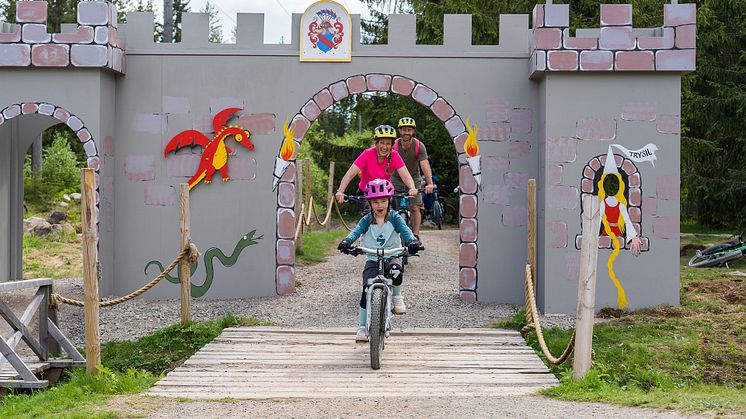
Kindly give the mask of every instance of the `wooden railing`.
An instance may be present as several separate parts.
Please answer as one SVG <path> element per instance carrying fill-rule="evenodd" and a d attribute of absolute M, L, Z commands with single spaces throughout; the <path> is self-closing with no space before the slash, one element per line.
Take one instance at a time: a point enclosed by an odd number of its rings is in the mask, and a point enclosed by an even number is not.
<path fill-rule="evenodd" d="M 0 283 L 0 293 L 32 288 L 37 290 L 19 319 L 8 304 L 0 300 L 0 314 L 15 332 L 7 339 L 0 335 L 0 387 L 44 388 L 49 384 L 47 380 L 39 379 L 36 375 L 50 368 L 77 366 L 85 366 L 85 360 L 72 343 L 59 329 L 53 320 L 53 312 L 49 307 L 53 279 L 35 279 Z M 22 340 L 31 349 L 38 359 L 22 359 L 16 351 L 16 347 Z M 50 358 L 50 352 L 56 352 L 57 345 L 67 354 L 68 358 Z M 38 311 L 38 334 L 34 335 L 31 330 L 31 322 Z"/>

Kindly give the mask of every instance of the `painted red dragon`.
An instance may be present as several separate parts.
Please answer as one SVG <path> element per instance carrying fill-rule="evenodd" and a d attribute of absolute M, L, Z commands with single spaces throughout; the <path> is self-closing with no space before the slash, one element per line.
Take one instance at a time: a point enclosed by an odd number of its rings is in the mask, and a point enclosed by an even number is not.
<path fill-rule="evenodd" d="M 231 135 L 238 144 L 250 150 L 254 150 L 254 145 L 250 140 L 251 133 L 238 126 L 226 126 L 226 124 L 240 108 L 227 108 L 215 115 L 213 119 L 214 137 L 211 139 L 200 132 L 195 130 L 185 130 L 173 137 L 166 146 L 164 150 L 164 158 L 169 153 L 178 149 L 197 145 L 202 147 L 203 151 L 197 171 L 188 182 L 190 190 L 203 179 L 206 184 L 211 183 L 211 179 L 215 172 L 219 172 L 223 181 L 229 180 L 228 171 L 228 156 L 234 152 L 224 143 Z"/>

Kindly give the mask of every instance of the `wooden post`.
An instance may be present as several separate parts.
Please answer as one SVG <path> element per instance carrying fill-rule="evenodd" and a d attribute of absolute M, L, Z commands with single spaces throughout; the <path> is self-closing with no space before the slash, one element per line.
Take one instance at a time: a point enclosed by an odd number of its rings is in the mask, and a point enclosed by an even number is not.
<path fill-rule="evenodd" d="M 330 160 L 329 169 L 329 173 L 328 186 L 327 197 L 326 201 L 328 206 L 327 208 L 327 212 L 331 211 L 331 206 L 333 205 L 333 201 L 335 198 L 334 184 L 335 186 L 334 176 L 335 162 Z M 327 230 L 330 229 L 331 223 L 328 222 L 325 227 Z"/>
<path fill-rule="evenodd" d="M 84 286 L 85 335 L 86 345 L 86 372 L 91 375 L 97 373 L 97 368 L 100 364 L 99 300 L 99 291 L 97 262 L 98 258 L 96 240 L 97 217 L 95 205 L 95 187 L 94 168 L 84 168 L 81 173 L 82 211 L 82 242 Z"/>
<path fill-rule="evenodd" d="M 179 262 L 179 266 L 181 289 L 181 325 L 187 325 L 190 321 L 190 264 L 189 259 L 183 259 Z M 179 185 L 180 189 L 180 250 L 189 245 L 190 239 L 190 219 L 189 196 L 189 188 L 187 183 L 182 183 Z"/>
<path fill-rule="evenodd" d="M 303 214 L 302 210 L 303 198 L 303 160 L 296 160 L 296 178 L 295 183 L 296 187 L 295 192 L 296 192 L 295 207 L 296 223 L 303 223 Z M 301 230 L 296 241 L 296 250 L 298 251 L 302 250 L 302 233 L 303 229 L 301 225 Z"/>
<path fill-rule="evenodd" d="M 595 311 L 596 274 L 597 269 L 598 243 L 600 223 L 600 204 L 598 195 L 587 195 L 583 197 L 582 207 L 582 242 L 580 258 L 579 288 L 576 324 L 576 333 L 573 366 L 573 378 L 582 379 L 588 371 L 591 365 L 592 341 Z"/>
<path fill-rule="evenodd" d="M 532 274 L 534 290 L 536 290 L 536 283 L 537 277 L 536 273 L 537 255 L 537 239 L 536 228 L 537 224 L 536 203 L 536 179 L 529 179 L 528 182 L 528 261 L 531 267 L 531 274 Z"/>

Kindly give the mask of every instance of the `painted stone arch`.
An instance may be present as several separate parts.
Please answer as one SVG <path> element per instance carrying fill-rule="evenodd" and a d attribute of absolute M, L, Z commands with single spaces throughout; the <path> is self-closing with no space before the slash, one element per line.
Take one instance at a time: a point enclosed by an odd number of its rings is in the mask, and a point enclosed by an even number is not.
<path fill-rule="evenodd" d="M 614 154 L 614 163 L 626 184 L 625 195 L 627 199 L 629 216 L 642 242 L 640 251 L 649 251 L 649 239 L 643 236 L 642 225 L 642 176 L 634 162 L 620 155 Z M 594 157 L 583 168 L 581 184 L 581 204 L 584 196 L 598 195 L 598 182 L 601 178 L 607 157 L 605 153 Z M 598 249 L 613 249 L 612 241 L 608 236 L 600 235 Z M 582 221 L 581 223 L 581 234 L 576 235 L 575 241 L 576 249 L 580 249 L 582 242 Z M 624 243 L 622 248 L 627 249 L 628 245 Z"/>
<path fill-rule="evenodd" d="M 466 128 L 462 118 L 445 99 L 434 90 L 426 85 L 404 76 L 378 73 L 369 73 L 356 75 L 332 83 L 320 90 L 304 103 L 297 114 L 291 119 L 290 128 L 294 129 L 294 139 L 299 147 L 312 122 L 318 118 L 322 112 L 337 102 L 351 95 L 369 92 L 393 93 L 410 98 L 429 109 L 443 123 L 453 142 L 458 154 L 459 170 L 460 216 L 459 285 L 461 299 L 470 302 L 477 302 L 477 256 L 478 252 L 477 239 L 478 224 L 477 215 L 478 211 L 477 184 L 467 163 L 464 146 L 467 136 Z M 293 159 L 277 185 L 276 236 L 276 292 L 281 295 L 293 293 L 294 289 L 295 244 L 294 239 L 296 214 L 295 209 L 295 181 L 296 163 Z"/>
<path fill-rule="evenodd" d="M 47 102 L 23 102 L 10 105 L 0 111 L 0 125 L 13 118 L 25 115 L 38 114 L 52 117 L 67 125 L 76 135 L 79 140 L 82 144 L 87 157 L 86 167 L 95 169 L 95 195 L 96 213 L 100 214 L 99 205 L 100 196 L 99 192 L 100 178 L 99 174 L 100 160 L 99 154 L 93 136 L 82 120 L 72 113 L 64 108 Z M 95 236 L 98 245 L 98 231 Z"/>

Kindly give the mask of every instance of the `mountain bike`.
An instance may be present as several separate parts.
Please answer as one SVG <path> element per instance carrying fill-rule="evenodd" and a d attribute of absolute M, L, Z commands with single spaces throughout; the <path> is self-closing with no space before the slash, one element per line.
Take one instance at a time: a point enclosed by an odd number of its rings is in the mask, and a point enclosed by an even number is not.
<path fill-rule="evenodd" d="M 366 328 L 368 333 L 370 349 L 370 361 L 372 369 L 380 369 L 382 353 L 385 347 L 385 340 L 389 335 L 391 329 L 392 305 L 393 280 L 385 272 L 385 262 L 386 258 L 408 255 L 407 247 L 400 247 L 392 249 L 373 249 L 362 247 L 352 247 L 342 252 L 355 256 L 362 254 L 377 256 L 378 274 L 366 281 Z M 424 251 L 424 246 L 419 248 Z"/>
<path fill-rule="evenodd" d="M 423 220 L 430 219 L 437 227 L 440 230 L 444 224 L 447 224 L 453 222 L 457 219 L 457 211 L 452 205 L 445 202 L 441 196 L 436 185 L 429 197 L 430 205 L 425 204 L 425 210 L 423 214 Z"/>
<path fill-rule="evenodd" d="M 744 233 L 741 233 L 738 240 L 721 243 L 701 250 L 697 250 L 695 254 L 689 261 L 687 266 L 700 268 L 701 267 L 728 266 L 729 263 L 746 255 L 746 242 L 743 241 Z"/>

